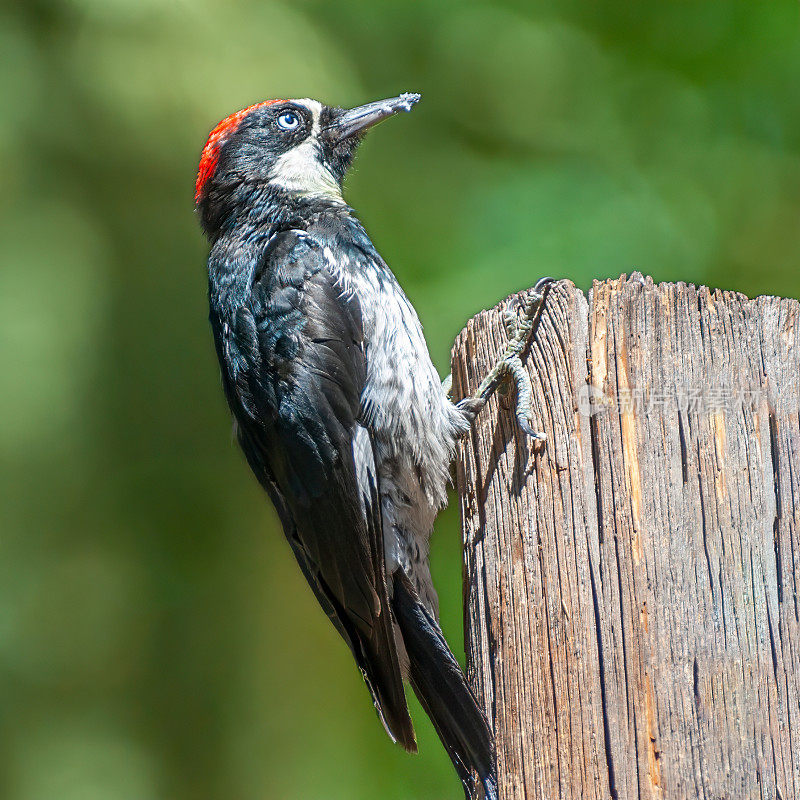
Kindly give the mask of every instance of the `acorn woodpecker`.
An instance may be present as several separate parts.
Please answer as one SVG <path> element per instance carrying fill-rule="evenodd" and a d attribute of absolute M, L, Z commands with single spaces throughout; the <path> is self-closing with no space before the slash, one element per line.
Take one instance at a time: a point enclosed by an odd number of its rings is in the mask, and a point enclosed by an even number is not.
<path fill-rule="evenodd" d="M 273 502 L 299 566 L 326 613 L 351 650 L 388 735 L 410 752 L 417 750 L 403 683 L 409 681 L 447 749 L 469 798 L 497 798 L 493 735 L 438 625 L 438 599 L 428 565 L 428 541 L 437 512 L 443 507 L 455 446 L 495 388 L 508 376 L 517 383 L 517 418 L 524 431 L 542 439 L 530 426 L 530 387 L 519 359 L 549 283 L 540 281 L 517 322 L 517 311 L 507 313 L 508 350 L 474 397 L 453 404 L 432 364 L 417 314 L 342 195 L 342 182 L 367 128 L 418 103 L 418 94 L 406 94 L 345 111 L 310 99 L 265 101 L 231 115 L 213 130 L 202 153 L 196 185 L 197 210 L 211 246 L 208 264 L 211 326 L 237 436 L 250 467 Z"/>

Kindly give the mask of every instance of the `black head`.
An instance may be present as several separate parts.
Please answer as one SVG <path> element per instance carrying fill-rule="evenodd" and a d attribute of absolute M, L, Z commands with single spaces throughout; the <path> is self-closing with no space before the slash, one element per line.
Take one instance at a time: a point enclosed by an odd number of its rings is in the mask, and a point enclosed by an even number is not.
<path fill-rule="evenodd" d="M 410 111 L 419 99 L 419 94 L 403 94 L 397 97 L 350 109 L 330 107 L 311 99 L 275 100 L 257 104 L 234 114 L 222 121 L 211 133 L 202 154 L 197 180 L 195 197 L 204 229 L 210 236 L 215 232 L 221 219 L 230 217 L 236 207 L 246 206 L 248 195 L 274 189 L 274 194 L 319 199 L 342 203 L 342 182 L 360 141 L 368 128 L 400 111 Z"/>

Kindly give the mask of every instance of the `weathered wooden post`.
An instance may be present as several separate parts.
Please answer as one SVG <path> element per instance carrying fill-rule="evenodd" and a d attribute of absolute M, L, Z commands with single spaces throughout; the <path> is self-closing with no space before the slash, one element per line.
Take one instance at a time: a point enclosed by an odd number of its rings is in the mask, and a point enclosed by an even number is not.
<path fill-rule="evenodd" d="M 589 296 L 563 281 L 551 293 L 525 362 L 533 382 L 536 425 L 549 436 L 545 449 L 537 453 L 516 427 L 502 397 L 495 397 L 461 450 L 456 473 L 463 521 L 469 674 L 497 734 L 501 800 L 676 798 L 800 800 L 800 359 L 800 306 L 796 300 L 741 295 L 682 284 L 660 284 L 638 276 L 595 283 Z M 455 343 L 453 359 L 454 397 L 470 394 L 503 348 L 505 334 L 498 308 L 472 318 Z"/>

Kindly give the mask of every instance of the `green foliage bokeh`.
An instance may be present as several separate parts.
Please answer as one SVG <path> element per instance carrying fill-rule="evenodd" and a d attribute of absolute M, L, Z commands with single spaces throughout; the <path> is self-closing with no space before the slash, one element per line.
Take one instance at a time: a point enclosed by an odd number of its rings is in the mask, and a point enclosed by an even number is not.
<path fill-rule="evenodd" d="M 385 738 L 353 663 L 301 579 L 269 508 L 233 443 L 206 321 L 205 247 L 192 210 L 196 161 L 210 127 L 233 110 L 270 97 L 310 96 L 347 106 L 413 89 L 424 95 L 413 115 L 391 121 L 367 138 L 348 184 L 348 197 L 420 311 L 436 363 L 445 374 L 450 344 L 467 317 L 547 273 L 579 283 L 637 268 L 661 280 L 683 279 L 758 294 L 800 295 L 800 45 L 797 1 L 559 2 L 420 0 L 416 2 L 248 0 L 33 0 L 0 10 L 0 353 L 0 796 L 9 800 L 382 800 L 459 798 L 461 788 L 427 720 L 415 704 L 421 756 L 408 758 Z M 457 512 L 451 508 L 439 521 L 433 553 L 445 628 L 457 652 L 461 645 L 461 598 Z"/>

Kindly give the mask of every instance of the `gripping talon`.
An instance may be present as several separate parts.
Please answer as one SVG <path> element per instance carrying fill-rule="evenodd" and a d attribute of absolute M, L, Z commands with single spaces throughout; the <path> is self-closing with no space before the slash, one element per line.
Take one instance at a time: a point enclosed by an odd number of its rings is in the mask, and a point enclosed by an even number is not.
<path fill-rule="evenodd" d="M 516 387 L 516 406 L 515 417 L 520 428 L 530 437 L 541 443 L 546 442 L 546 435 L 535 430 L 531 425 L 532 413 L 532 388 L 530 380 L 519 356 L 525 349 L 554 279 L 547 277 L 539 280 L 522 305 L 522 319 L 518 319 L 517 310 L 508 302 L 502 313 L 502 321 L 509 341 L 505 353 L 483 381 L 473 397 L 458 404 L 466 411 L 469 404 L 469 414 L 476 414 L 479 409 L 500 386 L 510 379 Z"/>

